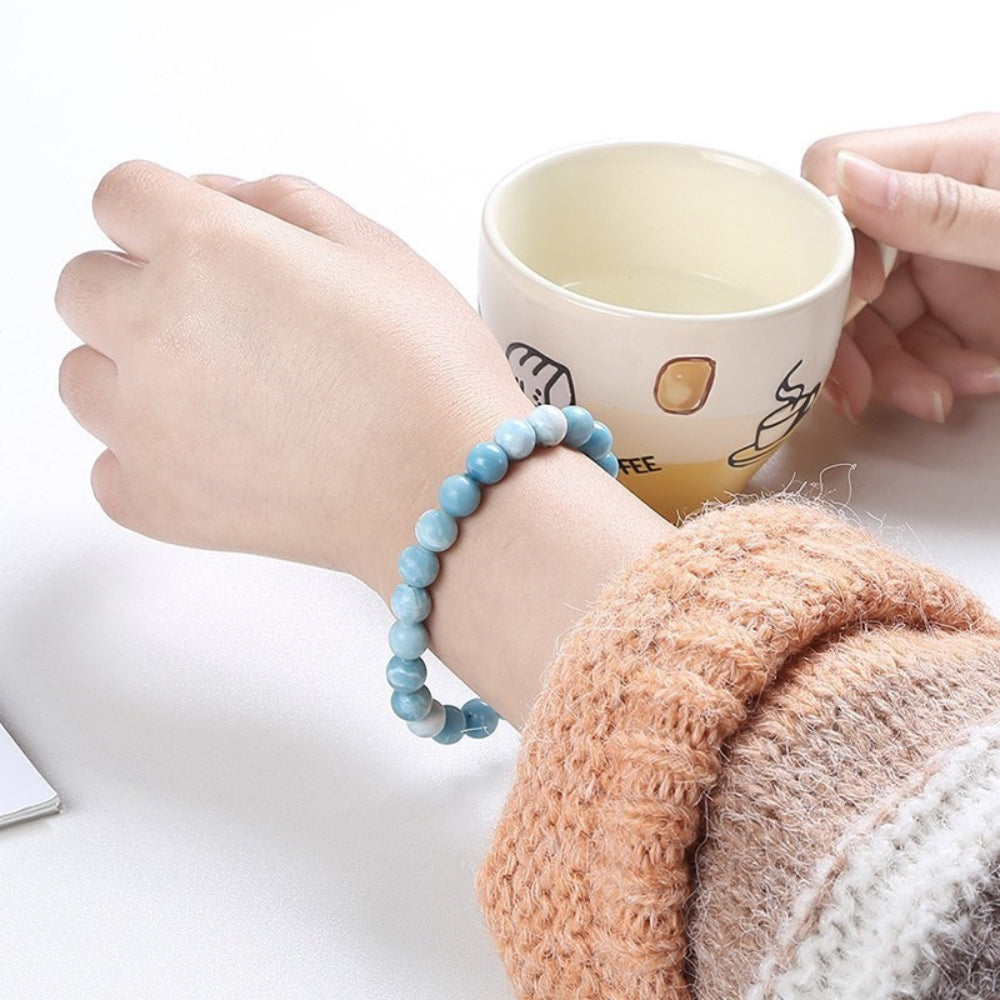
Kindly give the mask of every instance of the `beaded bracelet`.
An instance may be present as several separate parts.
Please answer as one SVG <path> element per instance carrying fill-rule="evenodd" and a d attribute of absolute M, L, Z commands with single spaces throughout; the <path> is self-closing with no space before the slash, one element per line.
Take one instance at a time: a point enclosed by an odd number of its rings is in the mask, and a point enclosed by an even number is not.
<path fill-rule="evenodd" d="M 497 711 L 480 699 L 474 698 L 462 706 L 444 705 L 434 699 L 425 684 L 427 672 L 422 656 L 430 643 L 425 621 L 432 608 L 428 589 L 438 576 L 440 565 L 439 554 L 450 548 L 458 538 L 458 521 L 473 514 L 480 505 L 483 488 L 497 483 L 505 477 L 511 462 L 529 457 L 537 446 L 551 447 L 561 444 L 578 449 L 614 477 L 618 472 L 618 460 L 611 451 L 612 437 L 609 428 L 580 406 L 557 407 L 549 404 L 539 406 L 526 418 L 505 419 L 496 429 L 492 441 L 475 445 L 467 456 L 465 473 L 446 477 L 438 492 L 439 508 L 426 511 L 416 520 L 415 533 L 418 544 L 403 549 L 397 564 L 402 582 L 395 588 L 389 604 L 396 619 L 389 632 L 389 645 L 393 654 L 385 672 L 392 690 L 391 707 L 417 737 L 430 737 L 440 744 L 455 744 L 465 735 L 479 740 L 494 733 L 501 718 Z"/>

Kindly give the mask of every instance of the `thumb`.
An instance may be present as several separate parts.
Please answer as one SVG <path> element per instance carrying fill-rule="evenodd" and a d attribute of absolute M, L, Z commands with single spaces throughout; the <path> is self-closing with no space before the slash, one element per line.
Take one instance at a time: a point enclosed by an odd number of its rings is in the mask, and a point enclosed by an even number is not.
<path fill-rule="evenodd" d="M 861 231 L 900 250 L 1000 271 L 1000 191 L 961 182 L 942 174 L 909 172 L 890 169 L 857 154 L 843 150 L 838 153 L 836 175 L 840 199 L 847 215 Z"/>

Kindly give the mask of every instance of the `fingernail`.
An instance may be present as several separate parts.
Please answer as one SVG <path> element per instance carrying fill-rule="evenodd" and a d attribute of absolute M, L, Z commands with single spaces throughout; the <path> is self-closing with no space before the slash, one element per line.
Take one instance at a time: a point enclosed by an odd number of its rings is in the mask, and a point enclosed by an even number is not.
<path fill-rule="evenodd" d="M 899 197 L 899 180 L 894 172 L 866 158 L 842 149 L 837 155 L 836 166 L 836 176 L 838 184 L 851 196 L 874 207 L 890 210 L 895 207 Z"/>
<path fill-rule="evenodd" d="M 893 403 L 899 410 L 922 419 L 937 423 L 944 423 L 946 414 L 943 396 L 940 391 L 914 386 L 899 386 L 891 392 L 891 399 Z"/>
<path fill-rule="evenodd" d="M 829 378 L 823 389 L 823 394 L 834 408 L 846 419 L 853 424 L 859 423 L 846 395 L 838 383 Z"/>
<path fill-rule="evenodd" d="M 982 395 L 995 393 L 1000 391 L 1000 365 L 990 368 L 972 368 L 954 373 L 951 378 L 955 390 L 960 393 Z"/>
<path fill-rule="evenodd" d="M 228 192 L 240 184 L 244 183 L 243 179 L 223 174 L 206 173 L 202 174 L 192 175 L 192 180 L 202 185 L 224 193 Z"/>

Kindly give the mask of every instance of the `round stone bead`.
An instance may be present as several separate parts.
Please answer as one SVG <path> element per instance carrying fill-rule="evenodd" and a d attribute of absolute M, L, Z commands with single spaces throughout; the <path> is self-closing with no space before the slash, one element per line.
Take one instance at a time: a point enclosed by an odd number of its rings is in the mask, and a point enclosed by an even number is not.
<path fill-rule="evenodd" d="M 392 612 L 399 621 L 408 624 L 413 624 L 425 620 L 431 612 L 431 599 L 426 589 L 414 587 L 404 583 L 397 585 L 391 596 L 390 605 Z"/>
<path fill-rule="evenodd" d="M 468 475 L 474 480 L 479 483 L 488 485 L 497 483 L 506 475 L 509 465 L 509 460 L 506 452 L 498 444 L 491 442 L 484 442 L 473 447 L 467 457 L 466 466 Z"/>
<path fill-rule="evenodd" d="M 534 429 L 537 443 L 539 446 L 552 447 L 562 442 L 568 429 L 568 421 L 561 409 L 550 404 L 544 404 L 535 408 L 527 419 Z"/>
<path fill-rule="evenodd" d="M 594 421 L 594 428 L 591 434 L 579 450 L 596 462 L 601 459 L 610 452 L 613 443 L 613 439 L 610 429 L 603 423 L 599 421 Z"/>
<path fill-rule="evenodd" d="M 462 738 L 465 726 L 465 717 L 462 710 L 453 705 L 445 705 L 446 718 L 445 724 L 440 732 L 433 737 L 436 742 L 447 745 L 459 742 Z"/>
<path fill-rule="evenodd" d="M 475 512 L 481 501 L 482 491 L 480 485 L 468 475 L 451 475 L 445 479 L 441 485 L 438 495 L 439 504 L 444 511 L 453 517 L 458 518 L 468 516 Z"/>
<path fill-rule="evenodd" d="M 386 670 L 386 678 L 391 687 L 396 691 L 407 694 L 415 692 L 424 685 L 427 675 L 426 665 L 421 658 L 411 660 L 403 659 L 394 655 L 389 661 Z"/>
<path fill-rule="evenodd" d="M 434 699 L 426 716 L 419 720 L 407 721 L 407 726 L 414 735 L 425 738 L 437 736 L 444 728 L 446 721 L 446 714 L 444 706 Z"/>
<path fill-rule="evenodd" d="M 409 692 L 394 691 L 391 697 L 391 703 L 392 709 L 397 716 L 407 722 L 419 721 L 425 718 L 431 710 L 434 702 L 429 690 L 426 686 L 422 686 L 415 691 Z"/>
<path fill-rule="evenodd" d="M 597 461 L 597 464 L 612 477 L 617 477 L 619 470 L 619 464 L 618 459 L 613 453 L 610 452 Z"/>
<path fill-rule="evenodd" d="M 451 547 L 457 539 L 458 533 L 458 526 L 454 517 L 441 509 L 432 509 L 421 514 L 416 523 L 415 532 L 417 540 L 421 546 L 436 553 L 444 551 Z"/>
<path fill-rule="evenodd" d="M 499 714 L 489 705 L 480 699 L 473 699 L 463 704 L 462 711 L 465 721 L 465 736 L 476 739 L 482 739 L 492 734 L 497 728 L 499 721 Z"/>
<path fill-rule="evenodd" d="M 398 560 L 397 565 L 400 576 L 404 582 L 414 587 L 426 588 L 432 584 L 439 574 L 440 562 L 437 555 L 433 552 L 418 545 L 412 545 L 403 550 Z"/>
<path fill-rule="evenodd" d="M 421 623 L 408 624 L 396 620 L 390 628 L 389 633 L 389 645 L 393 653 L 402 659 L 414 660 L 418 658 L 427 650 L 429 643 L 429 636 L 426 627 Z"/>
<path fill-rule="evenodd" d="M 494 440 L 505 452 L 512 459 L 518 460 L 526 458 L 533 452 L 536 444 L 536 437 L 534 429 L 528 420 L 520 418 L 509 418 L 499 424 L 494 434 Z"/>
<path fill-rule="evenodd" d="M 583 407 L 572 405 L 563 408 L 562 412 L 567 420 L 567 431 L 562 443 L 568 446 L 578 448 L 583 445 L 592 434 L 594 427 L 594 420 L 591 414 Z"/>

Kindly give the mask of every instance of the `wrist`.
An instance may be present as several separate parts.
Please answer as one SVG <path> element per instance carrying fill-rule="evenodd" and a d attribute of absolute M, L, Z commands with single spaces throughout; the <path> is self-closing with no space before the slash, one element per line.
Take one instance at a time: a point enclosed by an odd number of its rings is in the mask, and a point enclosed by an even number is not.
<path fill-rule="evenodd" d="M 588 457 L 566 447 L 540 449 L 531 458 L 513 462 L 503 482 L 485 489 L 482 503 L 473 516 L 461 519 L 460 538 L 441 561 L 441 572 L 433 586 L 433 610 L 427 624 L 435 654 L 509 721 L 519 727 L 541 687 L 542 672 L 554 654 L 559 637 L 570 627 L 607 582 L 626 564 L 638 559 L 674 528 L 620 486 Z M 394 574 L 389 589 L 398 581 Z"/>

